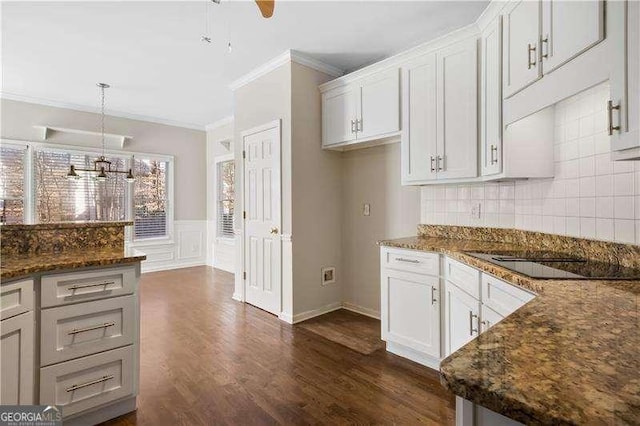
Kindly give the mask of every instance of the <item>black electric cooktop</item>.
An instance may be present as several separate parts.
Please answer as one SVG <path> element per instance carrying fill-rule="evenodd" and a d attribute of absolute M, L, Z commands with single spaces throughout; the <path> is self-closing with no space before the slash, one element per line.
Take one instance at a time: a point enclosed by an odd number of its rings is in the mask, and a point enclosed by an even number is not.
<path fill-rule="evenodd" d="M 500 266 L 526 276 L 539 279 L 572 279 L 576 280 L 583 279 L 622 280 L 640 279 L 640 270 L 628 268 L 615 264 L 571 257 L 564 254 L 545 251 L 502 251 L 504 252 L 481 253 L 471 252 L 467 254 Z"/>

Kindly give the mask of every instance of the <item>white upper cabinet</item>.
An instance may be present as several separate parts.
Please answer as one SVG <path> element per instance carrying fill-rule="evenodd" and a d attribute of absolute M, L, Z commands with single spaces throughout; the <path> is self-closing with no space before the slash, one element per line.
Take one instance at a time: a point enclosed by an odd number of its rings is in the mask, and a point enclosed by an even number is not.
<path fill-rule="evenodd" d="M 401 143 L 402 168 L 402 179 L 404 185 L 436 178 L 435 158 L 437 154 L 436 111 L 437 107 L 436 88 L 436 54 L 427 54 L 407 64 L 403 70 L 403 131 Z"/>
<path fill-rule="evenodd" d="M 472 38 L 443 49 L 437 53 L 437 137 L 437 159 L 438 179 L 477 177 L 477 38 Z"/>
<path fill-rule="evenodd" d="M 361 142 L 366 142 L 397 135 L 400 130 L 400 85 L 399 68 L 391 68 L 373 74 L 360 80 L 325 91 L 322 95 L 322 111 L 323 147 L 332 149 Z"/>
<path fill-rule="evenodd" d="M 375 75 L 364 80 L 360 87 L 360 98 L 357 128 L 357 138 L 361 139 L 365 139 L 400 131 L 400 88 L 399 69 L 394 68 L 387 71 L 380 72 Z"/>
<path fill-rule="evenodd" d="M 640 159 L 640 2 L 634 1 L 614 1 L 607 4 L 607 20 L 608 36 L 616 48 L 611 50 L 612 54 L 610 88 L 611 96 L 608 106 L 608 126 L 611 142 L 612 158 L 616 160 Z"/>
<path fill-rule="evenodd" d="M 329 146 L 343 143 L 356 139 L 356 119 L 358 111 L 357 105 L 359 96 L 358 95 L 359 88 L 351 87 L 340 87 L 324 94 L 322 98 L 322 112 L 323 146 Z"/>
<path fill-rule="evenodd" d="M 556 0 L 542 0 L 542 34 L 541 55 L 544 74 L 548 74 L 604 39 L 604 2 L 596 0 L 578 1 Z"/>
<path fill-rule="evenodd" d="M 481 174 L 485 176 L 500 173 L 502 166 L 502 62 L 502 20 L 499 15 L 483 32 L 481 36 L 481 66 L 480 71 L 481 75 L 480 112 L 481 121 L 480 126 L 481 154 Z"/>
<path fill-rule="evenodd" d="M 504 52 L 503 60 L 504 96 L 509 97 L 538 80 L 543 75 L 538 58 L 538 46 L 540 37 L 541 15 L 541 1 L 522 0 L 513 4 L 504 14 L 503 42 Z"/>
<path fill-rule="evenodd" d="M 402 183 L 406 185 L 426 183 L 431 181 L 458 178 L 471 178 L 477 176 L 477 48 L 477 37 L 472 37 L 408 62 L 403 68 L 403 103 L 402 107 L 403 131 L 401 142 L 402 160 Z"/>

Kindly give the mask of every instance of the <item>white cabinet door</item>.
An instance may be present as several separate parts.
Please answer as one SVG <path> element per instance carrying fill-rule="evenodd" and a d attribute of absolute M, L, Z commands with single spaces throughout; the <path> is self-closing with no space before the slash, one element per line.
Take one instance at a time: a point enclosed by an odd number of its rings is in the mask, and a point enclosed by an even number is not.
<path fill-rule="evenodd" d="M 543 60 L 543 73 L 548 74 L 604 39 L 604 2 L 599 0 L 584 0 L 578 1 L 556 0 L 542 0 L 542 38 L 541 53 Z"/>
<path fill-rule="evenodd" d="M 502 168 L 502 19 L 499 15 L 483 32 L 481 38 L 481 101 L 480 105 L 481 119 L 481 174 L 485 176 L 500 173 Z"/>
<path fill-rule="evenodd" d="M 479 334 L 479 325 L 480 302 L 456 286 L 447 281 L 445 284 L 445 355 L 447 356 L 463 346 Z"/>
<path fill-rule="evenodd" d="M 494 311 L 487 306 L 483 304 L 481 307 L 481 312 L 480 319 L 481 317 L 480 326 L 480 333 L 483 333 L 506 317 Z"/>
<path fill-rule="evenodd" d="M 400 93 L 399 68 L 394 68 L 389 70 L 378 73 L 362 82 L 360 89 L 360 98 L 357 131 L 357 139 L 364 139 L 400 131 Z"/>
<path fill-rule="evenodd" d="M 435 358 L 440 358 L 440 339 L 439 278 L 407 272 L 382 269 L 381 315 L 382 335 L 383 340 L 400 344 Z"/>
<path fill-rule="evenodd" d="M 503 16 L 503 78 L 504 96 L 509 97 L 539 79 L 542 75 L 538 59 L 538 44 L 540 36 L 540 25 L 541 5 L 539 0 L 521 0 L 510 8 Z"/>
<path fill-rule="evenodd" d="M 406 65 L 403 70 L 403 105 L 402 109 L 403 125 L 403 130 L 401 142 L 401 154 L 402 184 L 408 184 L 428 180 L 436 180 L 435 162 L 437 154 L 436 112 L 437 108 L 436 85 L 436 54 L 429 54 L 421 57 Z"/>
<path fill-rule="evenodd" d="M 477 57 L 477 40 L 472 38 L 443 49 L 437 52 L 437 122 L 436 120 L 438 161 L 436 162 L 438 171 L 438 179 L 477 177 L 477 70 L 478 66 Z"/>
<path fill-rule="evenodd" d="M 359 88 L 351 86 L 334 89 L 334 90 L 324 93 L 322 97 L 322 129 L 323 133 L 322 142 L 323 147 L 329 146 L 350 141 L 356 139 L 356 126 L 358 95 Z"/>
<path fill-rule="evenodd" d="M 627 149 L 640 147 L 640 2 L 634 1 L 609 1 L 607 5 L 607 20 L 608 42 L 613 46 L 610 50 L 612 54 L 610 86 L 612 108 L 609 112 L 609 121 L 612 151 L 619 151 Z M 636 153 L 635 157 L 640 157 L 640 153 Z"/>
<path fill-rule="evenodd" d="M 26 405 L 33 404 L 34 386 L 34 315 L 32 311 L 0 321 L 0 373 L 2 378 L 0 392 L 0 405 Z"/>

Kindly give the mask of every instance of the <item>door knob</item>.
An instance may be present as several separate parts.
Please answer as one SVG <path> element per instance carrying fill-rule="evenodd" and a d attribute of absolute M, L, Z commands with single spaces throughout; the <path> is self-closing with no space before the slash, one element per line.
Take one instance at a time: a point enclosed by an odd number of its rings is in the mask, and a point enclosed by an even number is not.
<path fill-rule="evenodd" d="M 272 227 L 270 231 L 270 233 L 275 235 L 279 233 L 277 232 L 279 232 L 277 227 Z"/>

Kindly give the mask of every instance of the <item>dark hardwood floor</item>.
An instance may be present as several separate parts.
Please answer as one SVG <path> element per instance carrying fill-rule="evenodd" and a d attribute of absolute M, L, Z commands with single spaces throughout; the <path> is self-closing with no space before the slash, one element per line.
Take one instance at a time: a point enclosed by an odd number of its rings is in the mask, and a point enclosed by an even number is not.
<path fill-rule="evenodd" d="M 274 424 L 454 424 L 454 397 L 441 386 L 436 372 L 381 350 L 366 356 L 301 327 L 292 326 L 261 310 L 232 300 L 233 275 L 207 267 L 196 267 L 142 275 L 141 284 L 141 366 L 138 411 L 106 423 L 110 425 L 175 425 L 225 424 L 236 425 Z"/>

